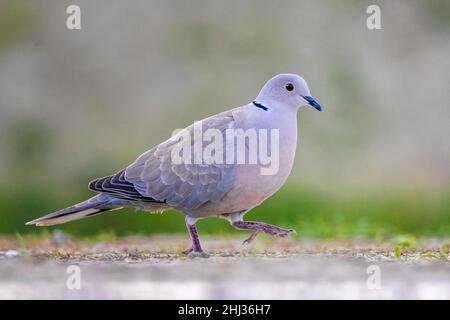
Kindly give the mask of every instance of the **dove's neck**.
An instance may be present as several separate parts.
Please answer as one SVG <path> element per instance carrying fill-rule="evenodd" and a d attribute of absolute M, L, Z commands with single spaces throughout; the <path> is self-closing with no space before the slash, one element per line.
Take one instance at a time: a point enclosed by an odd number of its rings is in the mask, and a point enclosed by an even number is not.
<path fill-rule="evenodd" d="M 252 112 L 255 118 L 255 120 L 264 125 L 268 128 L 280 128 L 287 126 L 293 126 L 296 131 L 297 125 L 297 114 L 298 108 L 294 107 L 275 101 L 268 99 L 256 99 L 253 103 L 253 107 L 256 112 Z"/>
<path fill-rule="evenodd" d="M 274 102 L 271 104 L 262 104 L 267 110 L 263 108 L 257 107 L 253 102 L 244 107 L 236 109 L 233 113 L 238 128 L 246 129 L 265 129 L 269 132 L 273 129 L 278 131 L 279 135 L 279 141 L 282 146 L 279 152 L 287 152 L 289 161 L 288 162 L 292 161 L 295 154 L 297 139 L 297 109 L 289 106 L 281 105 L 278 103 Z"/>
<path fill-rule="evenodd" d="M 280 144 L 291 152 L 295 153 L 297 141 L 297 112 L 298 108 L 293 108 L 290 106 L 283 105 L 279 103 L 273 103 L 265 113 L 260 115 L 261 116 L 260 121 L 264 124 L 267 129 L 275 129 L 279 130 Z"/>
<path fill-rule="evenodd" d="M 245 129 L 254 128 L 277 129 L 286 133 L 286 138 L 295 136 L 296 140 L 297 132 L 297 112 L 298 108 L 293 108 L 289 106 L 286 106 L 276 102 L 263 103 L 256 100 L 241 108 L 237 108 L 233 112 L 236 122 L 237 120 L 238 127 Z"/>
<path fill-rule="evenodd" d="M 252 102 L 245 107 L 237 109 L 233 113 L 237 127 L 245 130 L 254 129 L 262 129 L 265 131 L 257 131 L 266 134 L 270 141 L 267 145 L 260 145 L 263 150 L 270 149 L 268 153 L 273 157 L 277 157 L 276 163 L 278 163 L 276 177 L 278 178 L 273 177 L 273 181 L 277 186 L 282 184 L 288 176 L 293 166 L 296 152 L 297 140 L 297 111 L 293 108 L 274 103 L 270 105 L 263 105 L 268 108 L 265 110 L 256 106 Z"/>
<path fill-rule="evenodd" d="M 258 106 L 266 110 L 271 109 L 272 109 L 278 105 L 280 103 L 274 99 L 270 97 L 263 94 L 259 94 L 253 102 L 254 105 L 258 107 Z"/>

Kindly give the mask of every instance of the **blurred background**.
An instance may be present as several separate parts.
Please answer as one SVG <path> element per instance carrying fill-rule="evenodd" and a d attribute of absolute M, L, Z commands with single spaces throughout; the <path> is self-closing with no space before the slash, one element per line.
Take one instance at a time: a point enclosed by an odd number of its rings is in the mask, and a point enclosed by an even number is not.
<path fill-rule="evenodd" d="M 0 234 L 22 235 L 31 233 L 46 234 L 53 228 L 40 229 L 23 225 L 27 221 L 82 200 L 93 194 L 86 189 L 89 180 L 115 172 L 131 162 L 141 153 L 170 136 L 172 129 L 185 127 L 194 121 L 253 100 L 266 80 L 280 72 L 300 73 L 308 82 L 313 95 L 326 109 L 321 113 L 305 108 L 298 115 L 300 140 L 295 166 L 287 184 L 277 193 L 246 217 L 296 229 L 300 239 L 372 238 L 383 239 L 405 234 L 417 237 L 448 237 L 450 233 L 450 59 L 450 1 L 444 1 L 220 1 L 41 1 L 0 0 Z M 171 211 L 161 216 L 130 210 L 122 210 L 55 227 L 76 235 L 90 237 L 112 237 L 129 234 L 186 233 L 181 213 Z M 200 234 L 227 235 L 236 233 L 226 221 L 212 218 L 198 222 Z M 381 6 L 381 31 L 366 28 L 367 8 L 371 3 Z M 81 30 L 68 30 L 66 9 L 71 3 L 81 6 Z"/>

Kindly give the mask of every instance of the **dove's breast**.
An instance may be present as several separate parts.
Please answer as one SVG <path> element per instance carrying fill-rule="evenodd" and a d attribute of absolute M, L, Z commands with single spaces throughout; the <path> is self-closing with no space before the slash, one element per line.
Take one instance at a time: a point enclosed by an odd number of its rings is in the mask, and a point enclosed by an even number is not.
<path fill-rule="evenodd" d="M 272 129 L 278 131 L 279 136 L 279 140 L 269 141 L 268 146 L 258 142 L 258 149 L 262 148 L 262 154 L 267 153 L 271 160 L 270 165 L 261 166 L 260 150 L 258 150 L 258 164 L 236 164 L 235 180 L 229 191 L 219 202 L 213 203 L 207 203 L 190 214 L 194 216 L 202 216 L 227 214 L 244 211 L 253 208 L 275 193 L 284 184 L 292 169 L 295 157 L 297 141 L 297 122 L 295 114 L 289 117 L 266 119 L 253 119 L 256 121 L 247 121 L 239 127 L 245 130 L 252 129 L 265 129 L 270 137 Z"/>

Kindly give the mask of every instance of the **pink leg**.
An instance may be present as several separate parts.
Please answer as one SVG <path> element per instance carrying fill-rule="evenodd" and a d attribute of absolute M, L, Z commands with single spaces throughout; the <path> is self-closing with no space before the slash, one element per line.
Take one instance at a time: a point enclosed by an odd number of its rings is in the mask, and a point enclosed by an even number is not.
<path fill-rule="evenodd" d="M 295 233 L 295 231 L 291 229 L 285 229 L 272 225 L 261 222 L 245 221 L 236 221 L 232 223 L 236 228 L 241 229 L 247 229 L 253 231 L 252 235 L 243 242 L 246 243 L 250 243 L 256 236 L 259 232 L 263 232 L 270 235 L 275 236 L 284 237 L 292 233 Z"/>
<path fill-rule="evenodd" d="M 188 229 L 192 242 L 192 247 L 188 249 L 183 252 L 185 254 L 187 254 L 191 252 L 201 252 L 203 251 L 201 247 L 200 241 L 197 230 L 195 224 L 189 225 L 188 223 L 187 225 Z"/>
<path fill-rule="evenodd" d="M 204 253 L 201 247 L 200 241 L 197 230 L 195 224 L 196 219 L 190 218 L 191 217 L 186 217 L 186 223 L 192 242 L 192 247 L 184 251 L 183 250 L 183 254 L 188 255 L 193 254 L 194 256 L 207 257 L 209 256 L 205 253 Z"/>

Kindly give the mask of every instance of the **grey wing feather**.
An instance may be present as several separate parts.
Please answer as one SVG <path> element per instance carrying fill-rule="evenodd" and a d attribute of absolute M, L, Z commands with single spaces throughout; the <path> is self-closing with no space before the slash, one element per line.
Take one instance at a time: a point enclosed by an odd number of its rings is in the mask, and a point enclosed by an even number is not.
<path fill-rule="evenodd" d="M 166 203 L 171 206 L 186 211 L 193 210 L 210 201 L 217 202 L 228 192 L 234 182 L 235 166 L 226 164 L 195 164 L 183 163 L 179 164 L 172 161 L 172 150 L 175 146 L 179 147 L 182 142 L 175 136 L 141 155 L 136 161 L 126 168 L 124 177 L 128 182 L 132 183 L 134 187 L 142 196 Z M 233 128 L 235 124 L 231 111 L 208 118 L 202 121 L 203 130 L 210 128 L 218 129 L 224 138 L 226 129 Z M 193 125 L 179 132 L 178 138 L 183 134 L 188 134 L 193 138 Z"/>
<path fill-rule="evenodd" d="M 89 189 L 104 194 L 110 195 L 117 199 L 133 201 L 147 202 L 154 203 L 163 203 L 160 201 L 158 201 L 150 197 L 143 196 L 134 186 L 133 184 L 125 179 L 125 168 L 114 175 L 96 179 L 89 183 Z"/>

